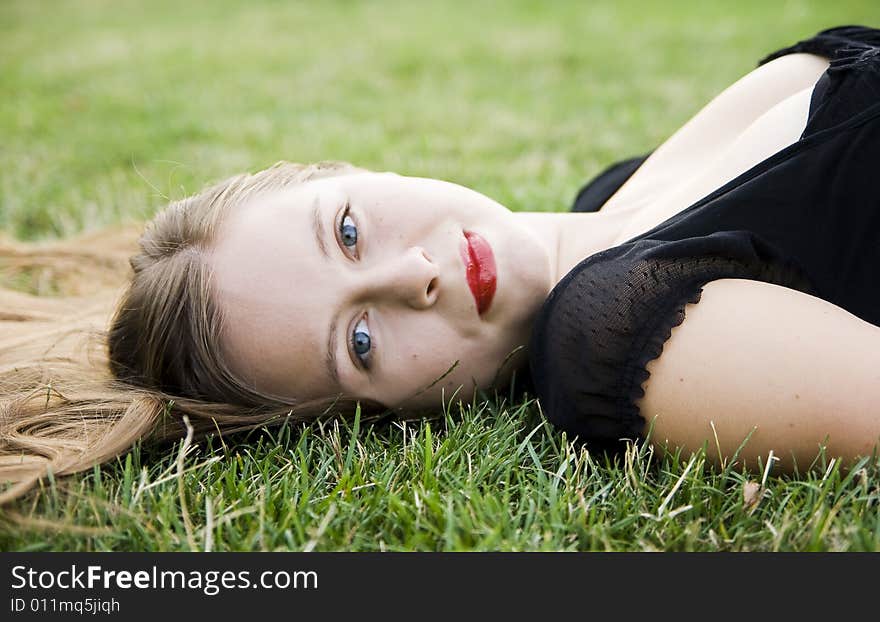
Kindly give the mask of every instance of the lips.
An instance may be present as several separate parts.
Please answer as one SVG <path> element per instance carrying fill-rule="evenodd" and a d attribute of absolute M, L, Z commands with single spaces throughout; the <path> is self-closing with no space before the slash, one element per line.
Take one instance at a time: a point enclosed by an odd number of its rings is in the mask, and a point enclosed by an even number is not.
<path fill-rule="evenodd" d="M 496 269 L 494 256 L 491 247 L 485 239 L 475 233 L 465 231 L 464 236 L 465 240 L 460 247 L 460 253 L 466 269 L 466 280 L 476 303 L 478 314 L 482 315 L 490 307 L 496 288 Z"/>

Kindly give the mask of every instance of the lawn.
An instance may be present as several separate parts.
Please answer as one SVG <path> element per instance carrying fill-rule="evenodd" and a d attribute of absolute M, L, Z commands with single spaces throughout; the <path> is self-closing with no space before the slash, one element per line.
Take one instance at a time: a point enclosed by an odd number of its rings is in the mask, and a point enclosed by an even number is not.
<path fill-rule="evenodd" d="M 684 2 L 176 2 L 4 0 L 0 10 L 0 231 L 28 240 L 62 237 L 116 223 L 145 221 L 167 201 L 195 192 L 208 182 L 278 161 L 346 160 L 370 169 L 449 180 L 478 190 L 515 210 L 567 210 L 580 185 L 611 162 L 652 149 L 723 88 L 753 68 L 763 55 L 835 24 L 880 24 L 880 8 L 874 0 L 710 3 Z M 534 400 L 494 394 L 426 421 L 370 426 L 338 422 L 277 428 L 171 447 L 139 447 L 112 463 L 77 476 L 47 480 L 39 490 L 0 511 L 0 550 L 690 550 L 880 550 L 880 461 L 867 460 L 848 471 L 824 455 L 792 477 L 767 469 L 744 471 L 736 461 L 711 468 L 706 453 L 663 457 L 643 447 L 614 460 L 578 447 L 544 420 Z"/>

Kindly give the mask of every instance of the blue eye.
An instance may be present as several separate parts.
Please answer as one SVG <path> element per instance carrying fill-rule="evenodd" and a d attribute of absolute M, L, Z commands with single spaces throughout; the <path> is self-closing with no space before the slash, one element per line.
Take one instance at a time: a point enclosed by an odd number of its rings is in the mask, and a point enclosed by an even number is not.
<path fill-rule="evenodd" d="M 351 338 L 351 344 L 354 351 L 355 355 L 365 368 L 369 369 L 371 349 L 372 347 L 369 329 L 364 316 L 355 326 Z"/>
<path fill-rule="evenodd" d="M 341 221 L 339 231 L 341 240 L 344 246 L 348 247 L 352 247 L 356 246 L 358 238 L 358 231 L 353 219 L 348 214 L 348 207 L 347 205 Z"/>

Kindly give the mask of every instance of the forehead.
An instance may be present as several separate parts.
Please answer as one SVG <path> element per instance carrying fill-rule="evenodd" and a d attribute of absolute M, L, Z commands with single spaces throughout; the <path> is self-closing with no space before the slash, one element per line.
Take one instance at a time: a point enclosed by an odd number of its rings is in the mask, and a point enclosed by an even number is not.
<path fill-rule="evenodd" d="M 224 354 L 230 367 L 254 389 L 303 398 L 325 396 L 336 392 L 323 365 L 323 339 L 327 332 L 325 308 L 332 304 L 332 290 L 326 286 L 324 262 L 316 244 L 312 222 L 313 209 L 319 190 L 325 187 L 316 181 L 259 196 L 233 209 L 221 225 L 208 259 L 213 273 L 213 293 L 225 323 L 220 339 Z"/>

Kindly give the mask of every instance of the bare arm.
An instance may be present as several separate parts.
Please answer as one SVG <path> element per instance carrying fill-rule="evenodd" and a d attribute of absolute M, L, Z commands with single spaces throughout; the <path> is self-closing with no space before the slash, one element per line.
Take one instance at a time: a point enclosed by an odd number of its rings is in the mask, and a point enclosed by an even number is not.
<path fill-rule="evenodd" d="M 687 305 L 685 321 L 673 330 L 661 356 L 647 364 L 650 377 L 645 383 L 645 396 L 637 403 L 645 420 L 653 424 L 651 440 L 693 450 L 707 442 L 707 454 L 730 458 L 746 437 L 753 432 L 740 457 L 754 468 L 758 456 L 765 460 L 772 449 L 784 468 L 809 466 L 818 454 L 820 443 L 826 446 L 828 458 L 838 456 L 849 462 L 862 455 L 870 455 L 880 442 L 880 327 L 871 324 L 826 301 L 795 290 L 758 281 L 724 278 L 705 285 L 700 303 Z"/>
<path fill-rule="evenodd" d="M 653 227 L 721 186 L 758 163 L 797 141 L 806 127 L 814 83 L 828 66 L 828 61 L 816 55 L 800 53 L 780 57 L 754 70 L 724 91 L 657 149 L 635 173 L 609 200 L 602 210 L 616 204 L 620 210 L 632 209 L 634 213 L 613 242 L 619 244 Z"/>
<path fill-rule="evenodd" d="M 760 117 L 793 95 L 806 89 L 810 90 L 829 64 L 826 59 L 812 54 L 799 53 L 783 56 L 753 70 L 725 89 L 659 146 L 639 169 L 609 200 L 603 209 L 627 205 L 646 195 L 654 196 L 668 186 L 670 180 L 690 178 L 708 162 L 724 151 Z M 763 155 L 780 149 L 780 143 L 792 143 L 802 131 L 809 102 L 808 94 L 802 122 L 798 113 L 796 121 L 800 127 L 791 127 L 796 120 L 776 114 L 776 122 L 785 121 L 786 128 L 774 128 L 766 146 L 758 136 L 756 147 Z"/>

